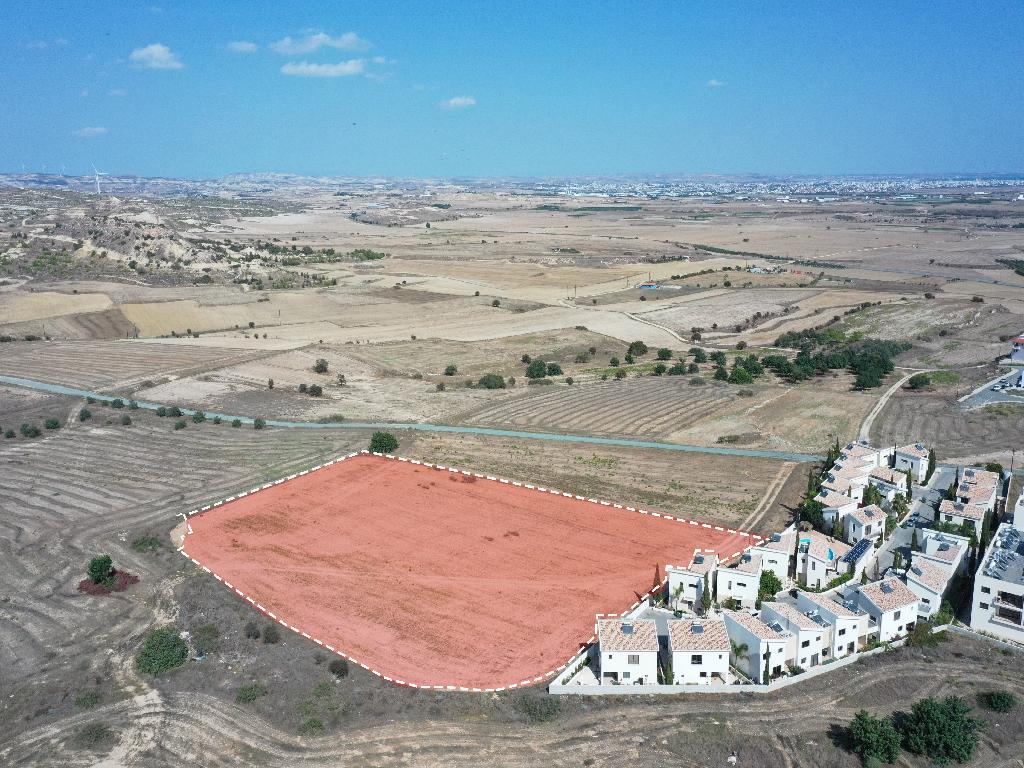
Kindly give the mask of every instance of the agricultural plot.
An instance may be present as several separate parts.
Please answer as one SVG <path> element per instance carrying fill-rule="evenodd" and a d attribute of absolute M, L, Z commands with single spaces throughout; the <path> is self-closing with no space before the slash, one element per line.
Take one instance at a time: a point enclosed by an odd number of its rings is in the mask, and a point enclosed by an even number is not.
<path fill-rule="evenodd" d="M 715 552 L 730 560 L 758 540 L 736 530 L 590 500 L 550 489 L 396 459 L 359 454 L 191 516 L 183 552 L 279 621 L 398 685 L 434 689 L 499 690 L 533 685 L 555 674 L 592 635 L 594 616 L 627 610 L 660 581 L 666 563 L 689 561 L 695 549 Z"/>
<path fill-rule="evenodd" d="M 753 318 L 756 313 L 780 313 L 786 308 L 816 295 L 819 291 L 804 289 L 738 289 L 734 291 L 721 291 L 712 296 L 692 295 L 685 301 L 679 302 L 670 307 L 664 307 L 639 315 L 645 319 L 666 326 L 681 334 L 688 334 L 692 327 L 701 327 L 709 330 L 716 325 L 724 330 Z"/>
<path fill-rule="evenodd" d="M 215 368 L 233 361 L 240 361 L 259 353 L 195 346 L 156 344 L 133 341 L 88 341 L 84 342 L 15 342 L 3 344 L 0 360 L 0 374 L 83 388 L 101 388 L 122 387 L 167 375 L 184 375 L 200 370 Z"/>
<path fill-rule="evenodd" d="M 671 434 L 711 416 L 728 406 L 736 398 L 735 387 L 713 384 L 697 387 L 688 385 L 687 377 L 634 377 L 621 381 L 595 381 L 569 387 L 536 387 L 538 392 L 497 403 L 472 414 L 466 421 L 473 424 L 575 432 L 579 434 L 643 436 L 659 437 Z"/>

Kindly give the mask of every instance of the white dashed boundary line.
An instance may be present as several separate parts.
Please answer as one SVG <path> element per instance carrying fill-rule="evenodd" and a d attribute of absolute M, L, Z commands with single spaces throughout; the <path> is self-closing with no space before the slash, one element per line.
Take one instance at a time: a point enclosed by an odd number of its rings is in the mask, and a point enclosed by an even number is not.
<path fill-rule="evenodd" d="M 712 525 L 675 516 L 622 505 L 519 482 L 393 455 L 363 450 L 342 456 L 317 466 L 251 489 L 181 514 L 185 519 L 187 532 L 178 551 L 187 559 L 222 583 L 257 610 L 286 628 L 390 683 L 414 689 L 474 692 L 498 692 L 536 685 L 562 672 L 579 654 L 578 650 L 562 664 L 537 676 L 489 689 L 442 684 L 426 684 L 396 679 L 369 667 L 348 654 L 307 633 L 275 614 L 191 556 L 185 550 L 185 539 L 194 532 L 187 519 L 258 491 L 272 487 L 358 456 L 367 455 L 413 464 L 433 469 L 528 489 L 547 494 L 557 495 L 597 505 L 646 515 L 670 522 L 685 523 L 711 529 Z M 667 584 L 667 568 L 673 566 L 666 566 L 666 578 L 646 592 L 626 610 L 616 614 L 596 614 L 600 617 L 624 617 Z M 715 530 L 752 538 L 756 541 L 725 560 L 737 557 L 761 541 L 762 537 L 740 531 L 714 526 Z M 588 646 L 597 640 L 594 634 L 582 645 Z"/>

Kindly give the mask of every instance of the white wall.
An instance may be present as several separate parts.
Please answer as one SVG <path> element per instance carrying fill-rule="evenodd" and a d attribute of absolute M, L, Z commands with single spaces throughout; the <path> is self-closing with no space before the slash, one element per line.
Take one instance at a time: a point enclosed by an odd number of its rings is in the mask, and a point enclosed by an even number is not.
<path fill-rule="evenodd" d="M 730 597 L 736 599 L 745 607 L 753 607 L 756 603 L 760 582 L 760 575 L 744 572 L 737 568 L 717 568 L 716 576 L 717 586 L 717 598 L 720 603 Z"/>
<path fill-rule="evenodd" d="M 928 463 L 927 458 L 922 459 L 915 457 L 902 454 L 897 452 L 895 459 L 895 470 L 904 472 L 909 468 L 915 482 L 919 484 L 923 482 L 927 472 L 927 467 Z"/>
<path fill-rule="evenodd" d="M 618 673 L 618 679 L 620 683 L 628 685 L 635 684 L 657 684 L 657 669 L 658 651 L 614 651 L 610 652 L 602 650 L 600 655 L 601 675 L 601 684 L 610 684 L 611 680 L 606 677 L 610 673 Z M 634 657 L 638 663 L 630 663 L 630 657 Z"/>
<path fill-rule="evenodd" d="M 680 684 L 695 684 L 706 685 L 726 679 L 728 674 L 730 653 L 726 651 L 686 651 L 672 651 L 672 670 L 675 683 Z M 699 663 L 693 662 L 699 658 Z M 713 678 L 717 674 L 719 678 Z"/>

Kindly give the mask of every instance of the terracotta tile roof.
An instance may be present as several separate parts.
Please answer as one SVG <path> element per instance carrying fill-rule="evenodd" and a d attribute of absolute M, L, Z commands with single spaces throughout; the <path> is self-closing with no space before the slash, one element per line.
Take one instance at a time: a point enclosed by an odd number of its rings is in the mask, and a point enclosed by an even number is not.
<path fill-rule="evenodd" d="M 759 619 L 743 611 L 725 611 L 724 615 L 727 621 L 731 620 L 743 627 L 756 637 L 762 640 L 785 640 L 784 636 L 769 626 Z"/>
<path fill-rule="evenodd" d="M 731 645 L 724 620 L 692 620 L 668 621 L 669 637 L 669 649 L 673 651 L 731 651 Z M 694 631 L 694 627 L 700 627 L 701 631 Z"/>
<path fill-rule="evenodd" d="M 850 458 L 868 458 L 872 460 L 876 459 L 878 454 L 878 450 L 870 446 L 857 443 L 849 443 L 841 450 L 841 455 Z"/>
<path fill-rule="evenodd" d="M 823 489 L 814 499 L 820 502 L 827 508 L 840 507 L 855 503 L 854 499 L 842 494 Z"/>
<path fill-rule="evenodd" d="M 762 569 L 762 555 L 748 552 L 741 557 L 736 566 L 735 570 L 745 573 L 752 574 L 759 574 Z"/>
<path fill-rule="evenodd" d="M 831 482 L 839 484 L 848 483 L 866 483 L 867 479 L 871 472 L 870 464 L 862 467 L 842 467 L 838 469 L 834 468 L 827 473 L 828 478 Z"/>
<path fill-rule="evenodd" d="M 848 545 L 836 539 L 824 535 L 816 531 L 812 530 L 800 533 L 801 550 L 805 544 L 809 555 L 827 563 L 839 560 L 844 555 L 853 548 Z"/>
<path fill-rule="evenodd" d="M 887 515 L 881 508 L 873 504 L 862 508 L 858 508 L 849 514 L 863 526 L 873 523 L 885 521 Z"/>
<path fill-rule="evenodd" d="M 929 539 L 935 539 L 940 542 L 939 546 L 935 547 L 933 552 L 925 554 L 925 556 L 952 563 L 958 558 L 961 551 L 961 545 L 953 541 L 945 538 L 940 534 L 934 537 L 929 537 Z"/>
<path fill-rule="evenodd" d="M 871 478 L 877 479 L 898 487 L 906 488 L 906 475 L 902 472 L 898 472 L 886 467 L 876 467 L 869 473 Z"/>
<path fill-rule="evenodd" d="M 985 470 L 970 468 L 965 468 L 963 473 L 962 482 L 972 484 L 981 487 L 990 488 L 994 488 L 999 481 L 999 477 L 996 473 Z"/>
<path fill-rule="evenodd" d="M 968 499 L 968 503 L 973 503 L 980 500 L 987 502 L 991 500 L 994 494 L 994 487 L 990 486 L 981 486 L 970 483 L 961 483 L 957 489 L 957 496 Z"/>
<path fill-rule="evenodd" d="M 906 575 L 907 580 L 917 582 L 933 592 L 941 594 L 945 589 L 952 575 L 952 569 L 921 558 L 914 557 L 911 566 Z"/>
<path fill-rule="evenodd" d="M 906 455 L 927 459 L 929 452 L 927 448 L 921 443 L 915 443 L 896 448 L 897 452 Z"/>
<path fill-rule="evenodd" d="M 835 600 L 833 596 L 829 594 L 808 592 L 802 592 L 801 594 L 822 609 L 827 611 L 838 617 L 855 618 L 860 617 L 863 613 Z"/>
<path fill-rule="evenodd" d="M 702 575 L 708 573 L 717 565 L 718 561 L 717 555 L 709 553 L 695 553 L 691 562 L 684 570 L 691 573 Z"/>
<path fill-rule="evenodd" d="M 602 619 L 598 623 L 598 633 L 601 651 L 659 651 L 659 645 L 655 621 L 648 619 L 628 619 Z M 626 626 L 632 626 L 632 632 L 623 631 Z"/>
<path fill-rule="evenodd" d="M 779 602 L 764 602 L 762 605 L 762 611 L 767 608 L 772 610 L 776 614 L 786 619 L 799 628 L 805 630 L 821 630 L 822 626 L 809 617 L 792 606 L 788 604 Z"/>
<path fill-rule="evenodd" d="M 940 514 L 949 514 L 975 520 L 983 520 L 987 510 L 982 506 L 968 503 L 967 504 L 945 498 L 940 504 L 939 511 Z"/>
<path fill-rule="evenodd" d="M 860 586 L 860 594 L 871 602 L 882 612 L 886 612 L 903 608 L 917 602 L 919 598 L 901 581 L 895 578 L 890 578 L 882 581 Z"/>
<path fill-rule="evenodd" d="M 778 552 L 785 554 L 790 554 L 794 552 L 796 535 L 796 531 L 790 531 L 783 533 L 777 533 L 760 543 L 756 548 Z"/>

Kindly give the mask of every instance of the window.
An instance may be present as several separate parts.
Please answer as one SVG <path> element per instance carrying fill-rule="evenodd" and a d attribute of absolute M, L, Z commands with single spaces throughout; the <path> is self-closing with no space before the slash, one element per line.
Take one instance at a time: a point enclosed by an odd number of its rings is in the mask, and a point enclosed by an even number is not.
<path fill-rule="evenodd" d="M 845 635 L 846 632 L 846 628 L 842 628 L 838 631 L 837 635 L 841 636 Z"/>
<path fill-rule="evenodd" d="M 746 587 L 746 583 L 738 582 L 737 581 L 736 586 L 739 588 L 744 588 Z"/>
<path fill-rule="evenodd" d="M 894 620 L 898 620 L 900 618 L 901 612 L 902 611 L 896 611 L 894 614 Z"/>
<path fill-rule="evenodd" d="M 631 665 L 639 665 L 640 661 L 640 658 L 638 654 L 629 654 L 627 658 L 627 663 Z"/>
<path fill-rule="evenodd" d="M 629 671 L 626 671 L 622 672 L 622 678 L 624 679 L 628 679 L 631 677 L 631 673 Z"/>
<path fill-rule="evenodd" d="M 984 586 L 982 586 L 980 591 L 984 594 L 989 594 L 992 592 L 991 591 L 990 587 Z"/>
<path fill-rule="evenodd" d="M 691 665 L 698 665 L 702 664 L 702 654 L 691 654 Z"/>
<path fill-rule="evenodd" d="M 979 604 L 979 608 L 985 610 L 989 609 L 989 604 L 984 602 L 980 602 Z"/>
<path fill-rule="evenodd" d="M 698 675 L 702 678 L 706 678 L 708 675 L 709 674 L 705 671 L 701 671 Z"/>
<path fill-rule="evenodd" d="M 803 648 L 809 647 L 810 644 L 810 640 L 806 640 L 802 641 L 801 646 Z"/>
<path fill-rule="evenodd" d="M 613 659 L 613 654 L 608 654 L 608 659 L 611 660 Z"/>
<path fill-rule="evenodd" d="M 930 604 L 930 600 L 927 598 L 922 598 L 924 597 L 920 598 L 921 602 L 927 605 Z"/>

